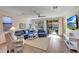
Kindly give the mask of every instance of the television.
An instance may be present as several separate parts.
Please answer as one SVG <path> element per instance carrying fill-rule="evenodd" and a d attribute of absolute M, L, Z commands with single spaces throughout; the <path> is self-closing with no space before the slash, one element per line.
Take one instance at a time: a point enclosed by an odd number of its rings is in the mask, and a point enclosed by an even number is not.
<path fill-rule="evenodd" d="M 72 16 L 67 19 L 67 28 L 72 29 L 70 30 L 74 30 L 78 29 L 78 22 L 76 14 L 75 16 Z"/>

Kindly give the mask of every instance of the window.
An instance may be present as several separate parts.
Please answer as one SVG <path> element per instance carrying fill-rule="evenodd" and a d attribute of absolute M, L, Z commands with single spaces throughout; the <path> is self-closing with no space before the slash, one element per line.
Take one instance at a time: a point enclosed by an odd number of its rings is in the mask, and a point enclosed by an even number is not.
<path fill-rule="evenodd" d="M 3 19 L 3 31 L 8 31 L 12 26 L 12 18 L 7 16 L 4 16 Z"/>
<path fill-rule="evenodd" d="M 12 18 L 7 16 L 4 16 L 3 19 L 3 23 L 12 23 Z"/>

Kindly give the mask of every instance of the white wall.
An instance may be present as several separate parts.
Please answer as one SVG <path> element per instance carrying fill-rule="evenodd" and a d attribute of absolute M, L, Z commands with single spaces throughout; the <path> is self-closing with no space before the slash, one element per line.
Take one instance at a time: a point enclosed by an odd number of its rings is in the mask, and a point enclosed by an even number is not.
<path fill-rule="evenodd" d="M 58 21 L 59 19 L 58 23 L 59 22 L 58 34 L 61 35 L 63 34 L 63 23 L 62 22 L 63 18 L 59 18 Z"/>

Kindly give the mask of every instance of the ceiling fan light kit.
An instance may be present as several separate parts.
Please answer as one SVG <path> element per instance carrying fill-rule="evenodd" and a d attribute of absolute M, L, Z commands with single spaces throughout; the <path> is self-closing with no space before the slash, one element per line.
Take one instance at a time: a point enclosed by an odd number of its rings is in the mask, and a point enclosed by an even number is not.
<path fill-rule="evenodd" d="M 53 10 L 54 9 L 58 8 L 58 6 L 53 6 Z"/>

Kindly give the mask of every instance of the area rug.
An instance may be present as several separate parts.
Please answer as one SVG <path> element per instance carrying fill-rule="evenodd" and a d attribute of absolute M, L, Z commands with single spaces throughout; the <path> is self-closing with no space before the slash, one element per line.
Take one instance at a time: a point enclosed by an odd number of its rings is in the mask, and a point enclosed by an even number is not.
<path fill-rule="evenodd" d="M 38 48 L 43 50 L 47 50 L 48 48 L 48 46 L 50 42 L 50 38 L 42 37 L 44 38 L 32 38 L 32 40 L 26 39 L 25 41 L 24 39 L 24 44 L 30 45 L 30 46 Z"/>

